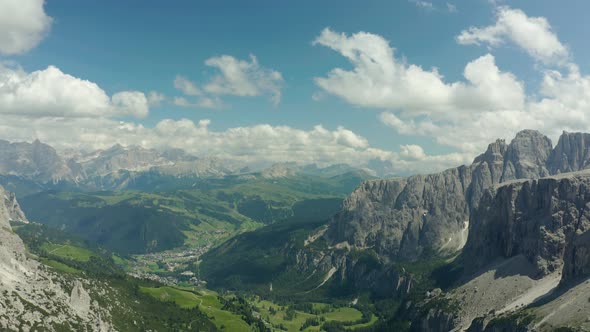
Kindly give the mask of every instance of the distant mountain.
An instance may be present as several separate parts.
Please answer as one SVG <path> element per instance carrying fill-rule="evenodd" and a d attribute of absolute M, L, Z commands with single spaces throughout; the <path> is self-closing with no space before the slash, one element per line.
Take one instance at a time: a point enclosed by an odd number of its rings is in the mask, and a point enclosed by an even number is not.
<path fill-rule="evenodd" d="M 358 168 L 345 164 L 338 164 L 332 165 L 325 167 L 319 167 L 314 164 L 310 164 L 312 165 L 307 165 L 300 168 L 301 172 L 306 174 L 324 177 L 333 177 L 351 173 L 357 173 L 362 174 L 367 177 L 376 177 L 375 171 L 366 168 L 362 169 Z"/>
<path fill-rule="evenodd" d="M 82 154 L 73 159 L 89 176 L 103 176 L 120 170 L 137 171 L 147 170 L 152 167 L 162 165 L 167 165 L 183 159 L 184 155 L 172 155 L 175 159 L 166 158 L 164 155 L 153 149 L 147 149 L 137 146 L 124 147 L 119 144 L 117 144 L 106 150 L 100 150 L 85 154 Z"/>
<path fill-rule="evenodd" d="M 38 181 L 44 183 L 55 183 L 64 181 L 75 182 L 79 181 L 83 175 L 79 170 L 70 168 L 67 162 L 63 160 L 51 146 L 44 144 L 37 140 L 32 143 L 11 143 L 0 139 L 0 174 L 7 175 L 19 176 L 25 179 Z"/>
<path fill-rule="evenodd" d="M 238 177 L 242 180 L 262 178 L 267 179 L 306 176 L 327 178 L 337 176 L 351 177 L 345 173 L 356 173 L 355 177 L 365 179 L 374 177 L 370 171 L 358 169 L 345 165 L 335 165 L 322 168 L 315 165 L 302 166 L 291 163 L 279 163 L 267 168 L 253 170 L 246 166 L 212 157 L 195 157 L 179 149 L 168 149 L 162 150 L 148 149 L 138 146 L 124 146 L 117 144 L 108 149 L 85 152 L 70 149 L 59 154 L 54 148 L 37 140 L 32 143 L 12 143 L 0 140 L 0 184 L 9 187 L 21 197 L 32 193 L 49 190 L 88 191 L 138 189 L 151 191 L 190 188 L 205 179 L 220 179 L 228 177 Z"/>

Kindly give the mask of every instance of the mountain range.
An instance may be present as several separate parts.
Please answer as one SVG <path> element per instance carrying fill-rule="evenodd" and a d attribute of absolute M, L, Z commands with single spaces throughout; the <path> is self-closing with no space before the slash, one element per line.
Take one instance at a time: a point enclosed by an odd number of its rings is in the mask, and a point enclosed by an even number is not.
<path fill-rule="evenodd" d="M 0 139 L 0 183 L 20 196 L 47 190 L 68 190 L 87 191 L 132 189 L 149 190 L 167 189 L 191 186 L 204 179 L 221 179 L 227 177 L 243 179 L 266 178 L 281 178 L 298 174 L 322 177 L 331 177 L 343 175 L 347 173 L 358 173 L 362 178 L 374 177 L 375 171 L 355 168 L 344 164 L 321 167 L 314 165 L 298 165 L 294 163 L 280 163 L 264 168 L 252 169 L 246 165 L 241 165 L 231 161 L 218 159 L 214 157 L 197 157 L 190 155 L 179 149 L 168 149 L 161 151 L 134 146 L 124 146 L 117 144 L 107 149 L 88 152 L 72 150 L 58 152 L 52 147 L 37 140 L 31 143 L 21 142 L 13 143 Z"/>

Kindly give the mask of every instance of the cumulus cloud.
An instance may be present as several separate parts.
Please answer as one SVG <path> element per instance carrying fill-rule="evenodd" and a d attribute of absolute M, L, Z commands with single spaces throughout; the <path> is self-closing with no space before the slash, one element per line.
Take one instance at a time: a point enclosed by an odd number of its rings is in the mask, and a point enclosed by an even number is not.
<path fill-rule="evenodd" d="M 412 145 L 403 145 L 399 148 L 401 148 L 401 153 L 400 151 L 401 156 L 405 157 L 410 160 L 422 160 L 426 158 L 426 155 L 422 147 L 418 145 L 410 144 Z"/>
<path fill-rule="evenodd" d="M 269 94 L 272 101 L 275 105 L 279 103 L 281 98 L 281 92 L 283 81 L 282 75 L 280 72 L 262 67 L 258 63 L 257 58 L 253 55 L 250 56 L 250 61 L 240 60 L 228 55 L 221 55 L 223 56 L 209 58 L 205 63 L 208 66 L 217 68 L 221 73 L 211 79 L 211 81 L 205 85 L 204 89 L 211 94 L 220 95 L 249 96 L 259 96 Z"/>
<path fill-rule="evenodd" d="M 148 101 L 143 93 L 135 91 L 125 91 L 114 94 L 111 98 L 95 83 L 66 74 L 56 67 L 50 66 L 44 70 L 40 70 L 29 73 L 18 67 L 10 67 L 0 64 L 0 113 L 5 113 L 23 116 L 49 116 L 72 117 L 101 117 L 130 116 L 143 117 L 148 113 Z"/>
<path fill-rule="evenodd" d="M 112 97 L 112 105 L 123 115 L 129 115 L 141 118 L 147 116 L 149 111 L 148 100 L 144 94 L 144 93 L 136 91 L 125 91 L 116 93 Z"/>
<path fill-rule="evenodd" d="M 447 2 L 446 5 L 447 11 L 451 13 L 455 13 L 458 12 L 456 5 Z"/>
<path fill-rule="evenodd" d="M 48 32 L 52 22 L 52 18 L 47 15 L 44 10 L 44 0 L 2 0 L 0 3 L 0 54 L 11 55 L 25 53 L 38 45 Z"/>
<path fill-rule="evenodd" d="M 158 106 L 167 99 L 165 95 L 156 91 L 150 91 L 147 97 L 149 106 Z"/>
<path fill-rule="evenodd" d="M 412 0 L 411 2 L 413 2 L 417 7 L 422 8 L 428 10 L 433 10 L 434 8 L 433 2 Z"/>
<path fill-rule="evenodd" d="M 191 101 L 184 97 L 174 97 L 173 104 L 180 107 L 189 108 L 202 108 L 215 109 L 219 109 L 223 108 L 223 103 L 220 98 L 216 97 L 209 97 L 206 96 L 198 98 L 195 102 Z"/>
<path fill-rule="evenodd" d="M 327 76 L 315 78 L 316 84 L 326 92 L 338 96 L 355 105 L 375 108 L 398 109 L 405 113 L 420 114 L 444 118 L 449 111 L 458 111 L 470 114 L 474 110 L 490 108 L 499 109 L 509 109 L 521 107 L 525 98 L 523 85 L 514 75 L 500 71 L 492 55 L 485 55 L 467 65 L 464 72 L 466 82 L 446 83 L 436 69 L 426 70 L 414 64 L 408 64 L 394 56 L 394 50 L 382 36 L 361 32 L 349 36 L 343 33 L 337 33 L 329 29 L 324 29 L 314 44 L 328 47 L 338 52 L 349 60 L 354 68 L 348 71 L 337 67 L 329 72 Z"/>
<path fill-rule="evenodd" d="M 179 148 L 198 156 L 214 156 L 221 159 L 253 166 L 266 166 L 278 162 L 295 162 L 301 164 L 314 163 L 323 166 L 340 163 L 346 163 L 360 167 L 365 167 L 370 164 L 381 163 L 388 165 L 387 169 L 398 175 L 411 173 L 436 171 L 460 164 L 467 160 L 462 155 L 455 153 L 446 155 L 434 156 L 427 155 L 421 148 L 409 147 L 402 147 L 400 152 L 388 151 L 371 146 L 366 138 L 348 129 L 341 127 L 330 129 L 320 125 L 307 129 L 299 129 L 288 126 L 274 126 L 267 124 L 231 128 L 216 131 L 209 128 L 211 121 L 207 119 L 196 121 L 185 119 L 176 120 L 170 119 L 162 120 L 152 127 L 129 121 L 118 121 L 107 118 L 86 118 L 42 117 L 26 118 L 9 114 L 0 114 L 0 131 L 3 139 L 14 141 L 30 141 L 37 138 L 60 149 L 74 148 L 93 149 L 105 149 L 116 143 L 160 149 Z"/>
<path fill-rule="evenodd" d="M 438 11 L 441 12 L 455 13 L 457 12 L 457 8 L 454 4 L 447 2 L 443 4 L 440 5 L 440 7 L 436 6 L 433 2 L 427 1 L 413 0 L 409 0 L 409 2 L 413 3 L 416 7 L 420 8 L 428 12 Z"/>
<path fill-rule="evenodd" d="M 458 43 L 466 45 L 471 44 L 479 45 L 486 44 L 492 47 L 496 47 L 508 41 L 513 43 L 524 50 L 535 59 L 546 64 L 562 64 L 566 63 L 569 56 L 568 49 L 560 42 L 546 18 L 542 17 L 529 17 L 521 10 L 502 6 L 497 9 L 495 24 L 484 27 L 472 27 L 461 32 L 456 38 Z"/>
<path fill-rule="evenodd" d="M 174 87 L 182 92 L 186 95 L 191 96 L 198 96 L 202 95 L 202 93 L 200 89 L 192 82 L 186 78 L 180 75 L 177 75 L 174 81 Z"/>
<path fill-rule="evenodd" d="M 353 69 L 334 68 L 324 77 L 314 79 L 322 92 L 337 96 L 354 105 L 382 110 L 378 117 L 381 122 L 403 135 L 431 137 L 436 143 L 454 148 L 458 151 L 456 155 L 444 155 L 445 160 L 467 160 L 484 150 L 487 144 L 495 138 L 511 139 L 517 131 L 527 128 L 537 129 L 548 134 L 554 141 L 562 131 L 586 131 L 590 124 L 590 118 L 587 111 L 590 105 L 590 77 L 582 74 L 575 64 L 567 64 L 560 70 L 542 70 L 543 79 L 539 90 L 527 96 L 524 83 L 511 73 L 500 70 L 491 54 L 484 55 L 466 64 L 463 73 L 464 81 L 446 82 L 436 69 L 426 70 L 416 65 L 407 63 L 395 57 L 395 51 L 383 37 L 363 32 L 348 35 L 325 29 L 316 40 L 315 44 L 326 46 L 336 51 L 349 60 Z M 406 160 L 421 160 L 425 163 L 436 163 L 436 157 L 422 155 L 423 150 L 418 146 L 407 145 L 400 148 L 399 158 Z M 535 18 L 532 22 L 547 22 L 543 19 Z"/>
<path fill-rule="evenodd" d="M 174 81 L 175 88 L 183 93 L 184 97 L 178 97 L 174 98 L 174 104 L 182 107 L 205 108 L 210 108 L 215 109 L 222 108 L 224 104 L 220 96 L 234 96 L 245 97 L 268 96 L 275 106 L 280 103 L 283 80 L 282 75 L 280 72 L 260 66 L 257 59 L 254 55 L 250 55 L 250 61 L 240 60 L 232 56 L 226 55 L 216 57 L 211 57 L 205 61 L 205 65 L 215 68 L 219 71 L 219 74 L 215 75 L 200 88 L 195 83 L 183 76 L 178 75 Z"/>

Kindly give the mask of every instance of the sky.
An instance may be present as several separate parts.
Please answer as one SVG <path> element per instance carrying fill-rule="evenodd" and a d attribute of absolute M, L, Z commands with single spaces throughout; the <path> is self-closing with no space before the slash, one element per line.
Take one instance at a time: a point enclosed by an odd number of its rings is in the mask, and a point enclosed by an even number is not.
<path fill-rule="evenodd" d="M 590 8 L 587 0 L 554 1 L 550 0 L 362 1 L 343 0 L 309 1 L 280 1 L 100 0 L 0 0 L 0 139 L 27 141 L 39 139 L 60 149 L 104 149 L 116 143 L 154 148 L 180 148 L 200 156 L 213 156 L 245 163 L 290 162 L 382 167 L 395 174 L 431 172 L 470 162 L 498 137 L 508 141 L 521 129 L 538 129 L 556 142 L 562 131 L 587 131 L 590 126 L 590 50 L 586 40 L 590 27 L 585 15 Z"/>

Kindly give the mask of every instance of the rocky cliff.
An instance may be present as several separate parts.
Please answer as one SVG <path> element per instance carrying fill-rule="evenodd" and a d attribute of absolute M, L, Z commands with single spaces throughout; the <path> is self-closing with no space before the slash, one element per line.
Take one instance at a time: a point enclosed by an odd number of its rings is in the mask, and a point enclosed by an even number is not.
<path fill-rule="evenodd" d="M 561 136 L 557 144 L 553 150 L 548 161 L 548 168 L 552 174 L 556 174 L 576 171 L 590 168 L 590 134 L 586 133 L 570 133 L 564 132 Z"/>
<path fill-rule="evenodd" d="M 360 185 L 345 201 L 341 212 L 335 216 L 326 235 L 332 245 L 349 246 L 361 249 L 374 249 L 384 260 L 415 260 L 424 253 L 453 252 L 462 248 L 467 238 L 469 215 L 477 206 L 481 197 L 488 188 L 495 184 L 521 178 L 537 178 L 549 175 L 547 162 L 552 152 L 551 141 L 545 136 L 536 131 L 526 130 L 518 133 L 508 146 L 502 139 L 490 144 L 486 152 L 476 158 L 472 165 L 453 168 L 440 173 L 427 175 L 418 175 L 407 178 L 368 181 Z"/>
<path fill-rule="evenodd" d="M 112 331 L 110 324 L 104 320 L 110 316 L 109 312 L 98 306 L 96 302 L 91 301 L 84 287 L 82 280 L 71 280 L 54 274 L 36 261 L 27 257 L 23 241 L 11 230 L 10 221 L 27 221 L 13 195 L 0 187 L 0 329 L 12 331 L 45 330 L 51 331 L 59 328 L 67 330 L 90 331 Z M 69 286 L 73 288 L 71 292 L 66 291 Z"/>
<path fill-rule="evenodd" d="M 557 271 L 562 272 L 564 282 L 590 276 L 590 172 L 583 171 L 535 180 L 519 181 L 503 185 L 496 190 L 488 190 L 482 199 L 480 206 L 472 215 L 468 241 L 464 249 L 463 254 L 473 267 L 483 266 L 498 258 L 508 258 L 523 254 L 535 267 L 537 276 L 542 277 Z"/>
<path fill-rule="evenodd" d="M 416 315 L 415 326 L 421 326 L 423 331 L 463 330 L 478 331 L 549 331 L 561 326 L 574 324 L 588 328 L 590 324 L 586 317 L 590 306 L 587 301 L 590 287 L 588 282 L 581 282 L 590 278 L 590 169 L 537 179 L 509 181 L 486 190 L 477 208 L 471 213 L 469 235 L 467 242 L 457 261 L 464 269 L 463 280 L 436 301 L 456 304 L 451 312 L 443 312 L 440 305 L 435 310 L 431 299 L 418 307 L 431 309 L 428 314 Z M 442 319 L 452 316 L 450 329 L 447 319 L 443 330 L 434 328 Z M 543 299 L 540 305 L 530 305 Z"/>

